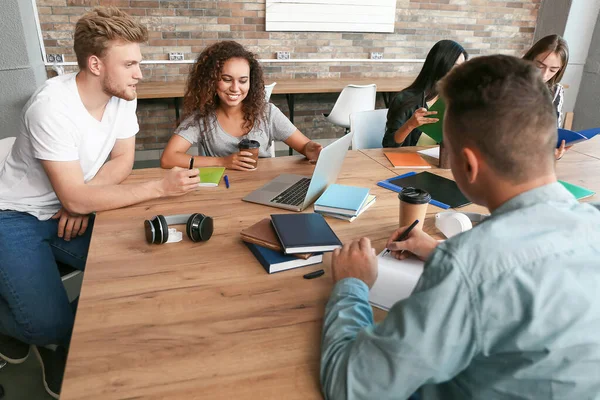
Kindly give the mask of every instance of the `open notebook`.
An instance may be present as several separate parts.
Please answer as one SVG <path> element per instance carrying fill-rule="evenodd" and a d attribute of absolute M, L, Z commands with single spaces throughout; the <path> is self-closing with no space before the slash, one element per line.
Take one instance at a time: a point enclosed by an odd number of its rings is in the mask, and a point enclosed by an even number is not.
<path fill-rule="evenodd" d="M 415 258 L 408 258 L 404 260 L 398 260 L 390 255 L 386 249 L 378 255 L 378 277 L 369 294 L 369 300 L 372 305 L 376 307 L 387 311 L 397 302 L 406 298 L 412 293 L 423 271 L 424 266 L 424 262 Z"/>

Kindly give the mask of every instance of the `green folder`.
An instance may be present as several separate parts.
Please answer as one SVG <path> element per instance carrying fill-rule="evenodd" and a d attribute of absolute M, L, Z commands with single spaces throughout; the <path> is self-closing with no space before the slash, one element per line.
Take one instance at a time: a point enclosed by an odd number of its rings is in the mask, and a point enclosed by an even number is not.
<path fill-rule="evenodd" d="M 439 99 L 430 107 L 428 111 L 437 111 L 437 115 L 431 115 L 430 118 L 437 118 L 440 120 L 435 123 L 422 125 L 418 128 L 421 132 L 425 133 L 437 142 L 438 144 L 442 142 L 443 132 L 442 128 L 443 126 L 443 119 L 445 111 L 445 104 L 441 98 L 437 98 Z"/>
<path fill-rule="evenodd" d="M 218 186 L 219 183 L 225 171 L 225 167 L 199 167 L 200 173 L 199 172 L 200 180 L 200 186 Z"/>
<path fill-rule="evenodd" d="M 572 194 L 579 200 L 585 198 L 595 195 L 595 192 L 592 191 L 583 187 L 559 180 L 558 182 L 561 184 Z"/>

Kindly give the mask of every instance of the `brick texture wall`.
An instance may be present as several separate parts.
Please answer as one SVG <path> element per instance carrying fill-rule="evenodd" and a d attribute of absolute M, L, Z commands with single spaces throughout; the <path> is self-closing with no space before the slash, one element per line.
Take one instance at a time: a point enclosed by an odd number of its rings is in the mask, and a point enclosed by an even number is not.
<path fill-rule="evenodd" d="M 347 58 L 368 59 L 370 52 L 383 52 L 386 59 L 424 58 L 433 44 L 442 39 L 453 39 L 462 44 L 472 56 L 497 53 L 521 55 L 532 43 L 540 0 L 503 1 L 487 0 L 397 0 L 395 33 L 298 32 L 265 32 L 265 0 L 230 0 L 208 1 L 182 0 L 36 0 L 47 53 L 65 54 L 66 61 L 76 61 L 72 50 L 74 24 L 83 13 L 98 5 L 115 5 L 132 15 L 149 28 L 149 42 L 141 49 L 146 60 L 168 60 L 168 52 L 184 52 L 186 60 L 193 60 L 202 49 L 218 40 L 237 40 L 263 59 L 274 59 L 276 51 L 290 51 L 292 59 L 326 59 Z M 265 71 L 270 79 L 295 78 L 388 77 L 417 74 L 421 64 L 356 62 L 272 63 L 264 62 Z M 137 143 L 138 150 L 163 148 L 175 126 L 174 105 L 164 100 L 144 100 L 139 102 L 138 111 L 141 128 Z M 330 111 L 337 95 L 303 95 L 296 98 L 295 125 L 311 138 L 329 138 L 342 136 L 344 130 L 333 127 L 324 120 L 321 113 Z M 187 64 L 145 64 L 142 69 L 147 81 L 171 81 L 184 80 L 189 68 Z M 287 113 L 287 106 L 284 95 L 274 95 L 271 100 Z M 378 98 L 378 108 L 383 107 L 383 102 Z"/>

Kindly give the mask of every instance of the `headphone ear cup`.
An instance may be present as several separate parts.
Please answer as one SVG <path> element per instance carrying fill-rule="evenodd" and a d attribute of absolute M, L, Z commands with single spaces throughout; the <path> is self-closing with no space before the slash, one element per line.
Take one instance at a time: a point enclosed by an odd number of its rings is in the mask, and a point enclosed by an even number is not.
<path fill-rule="evenodd" d="M 160 233 L 159 240 L 155 241 L 159 244 L 164 244 L 168 239 L 168 225 L 164 216 L 160 215 L 157 215 L 156 217 L 158 221 L 159 231 Z"/>
<path fill-rule="evenodd" d="M 212 218 L 203 214 L 197 213 L 191 215 L 186 225 L 186 232 L 189 238 L 194 242 L 204 241 L 209 240 L 212 235 L 214 227 Z"/>
<path fill-rule="evenodd" d="M 145 235 L 147 243 L 152 244 L 154 243 L 156 236 L 156 231 L 151 220 L 145 220 L 144 223 Z"/>

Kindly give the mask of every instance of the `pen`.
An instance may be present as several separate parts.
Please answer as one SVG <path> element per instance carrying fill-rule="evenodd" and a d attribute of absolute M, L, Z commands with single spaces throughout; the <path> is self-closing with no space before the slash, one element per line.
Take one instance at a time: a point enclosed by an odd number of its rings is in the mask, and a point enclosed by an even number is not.
<path fill-rule="evenodd" d="M 190 159 L 189 166 L 189 170 L 193 169 L 194 162 L 194 158 L 193 155 Z"/>
<path fill-rule="evenodd" d="M 224 178 L 225 183 L 227 190 L 230 186 L 229 180 L 227 175 L 225 175 Z"/>
<path fill-rule="evenodd" d="M 417 218 L 397 239 L 398 242 L 406 240 L 408 236 L 415 226 L 420 222 Z M 389 249 L 385 249 L 387 250 L 383 253 L 383 256 L 385 256 L 391 252 Z M 404 251 L 403 249 L 402 252 Z"/>
<path fill-rule="evenodd" d="M 321 269 L 304 275 L 303 278 L 306 279 L 311 279 L 319 277 L 323 275 L 325 270 Z"/>

